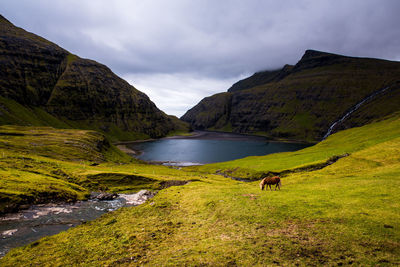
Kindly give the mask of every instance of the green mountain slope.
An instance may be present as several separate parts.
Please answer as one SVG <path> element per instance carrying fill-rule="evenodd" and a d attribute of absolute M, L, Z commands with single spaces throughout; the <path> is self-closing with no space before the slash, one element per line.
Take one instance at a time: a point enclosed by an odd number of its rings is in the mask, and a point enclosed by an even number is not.
<path fill-rule="evenodd" d="M 280 70 L 260 72 L 235 84 L 225 93 L 215 95 L 204 99 L 198 104 L 187 112 L 181 119 L 191 124 L 194 128 L 257 134 L 263 135 L 277 139 L 293 139 L 307 141 L 319 141 L 327 132 L 330 126 L 342 117 L 356 105 L 364 99 L 383 89 L 386 91 L 377 94 L 341 123 L 334 130 L 360 126 L 385 117 L 400 109 L 400 63 L 377 59 L 349 57 L 311 50 L 307 50 L 299 62 L 294 66 L 287 65 Z"/>
<path fill-rule="evenodd" d="M 117 76 L 107 67 L 94 61 L 80 58 L 52 43 L 36 35 L 16 27 L 0 15 L 0 97 L 0 124 L 39 125 L 62 127 L 92 129 L 101 131 L 114 139 L 132 139 L 164 136 L 173 131 L 187 130 L 187 126 L 176 118 L 168 116 L 157 108 L 144 93 L 139 91 Z"/>

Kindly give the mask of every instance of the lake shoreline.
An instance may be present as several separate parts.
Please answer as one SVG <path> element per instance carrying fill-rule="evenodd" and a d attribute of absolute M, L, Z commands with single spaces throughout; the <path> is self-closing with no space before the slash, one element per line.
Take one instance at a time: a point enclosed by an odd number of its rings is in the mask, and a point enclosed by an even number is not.
<path fill-rule="evenodd" d="M 282 143 L 305 144 L 312 145 L 316 143 L 312 142 L 307 142 L 299 140 L 294 140 L 286 139 L 282 140 L 278 139 L 271 139 L 264 136 L 247 134 L 227 132 L 217 131 L 196 130 L 192 132 L 191 131 L 191 135 L 180 135 L 170 136 L 159 138 L 154 138 L 141 140 L 127 141 L 116 142 L 112 144 L 114 145 L 123 152 L 136 159 L 141 160 L 149 164 L 158 165 L 172 166 L 179 167 L 186 167 L 186 164 L 180 165 L 173 164 L 171 165 L 164 163 L 176 163 L 176 161 L 167 161 L 169 160 L 161 161 L 144 160 L 137 158 L 144 153 L 142 150 L 132 148 L 131 144 L 135 144 L 163 140 L 174 140 L 178 139 L 195 140 L 214 140 L 253 141 L 262 141 L 274 143 Z M 204 163 L 200 163 L 199 165 L 204 165 Z"/>
<path fill-rule="evenodd" d="M 149 142 L 154 141 L 166 139 L 192 139 L 205 140 L 209 139 L 214 140 L 234 140 L 241 139 L 246 140 L 244 139 L 253 140 L 263 140 L 269 142 L 295 143 L 304 144 L 309 144 L 311 145 L 319 142 L 309 142 L 301 140 L 291 139 L 274 139 L 259 135 L 255 135 L 242 133 L 238 133 L 218 131 L 196 130 L 190 135 L 180 135 L 170 136 L 159 138 L 155 138 L 139 140 L 128 141 L 114 142 L 113 145 L 127 145 L 137 143 Z"/>
<path fill-rule="evenodd" d="M 250 156 L 263 156 L 273 153 L 291 151 L 301 149 L 310 145 L 309 143 L 271 140 L 265 137 L 252 135 L 212 131 L 196 131 L 190 136 L 171 136 L 158 139 L 150 139 L 142 142 L 138 141 L 120 143 L 116 146 L 136 159 L 149 163 L 148 164 L 162 165 L 174 167 L 183 167 L 195 165 L 201 165 L 234 160 Z"/>

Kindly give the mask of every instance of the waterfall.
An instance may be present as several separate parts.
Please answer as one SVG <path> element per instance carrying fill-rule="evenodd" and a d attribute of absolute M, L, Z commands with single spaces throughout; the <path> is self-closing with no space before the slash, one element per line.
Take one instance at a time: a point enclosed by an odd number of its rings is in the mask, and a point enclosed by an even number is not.
<path fill-rule="evenodd" d="M 375 97 L 379 94 L 380 94 L 386 91 L 389 87 L 389 86 L 377 91 L 365 98 L 354 106 L 342 117 L 338 120 L 333 123 L 329 128 L 327 132 L 322 139 L 323 140 L 327 138 L 332 132 L 336 125 L 340 124 L 341 123 L 355 111 L 358 110 L 361 105 Z"/>

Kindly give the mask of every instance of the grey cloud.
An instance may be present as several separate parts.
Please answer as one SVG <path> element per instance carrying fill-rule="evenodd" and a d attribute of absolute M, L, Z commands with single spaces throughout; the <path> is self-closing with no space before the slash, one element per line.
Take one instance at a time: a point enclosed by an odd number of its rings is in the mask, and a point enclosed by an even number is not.
<path fill-rule="evenodd" d="M 400 1 L 392 0 L 313 0 L 263 1 L 259 0 L 191 1 L 178 0 L 162 1 L 149 0 L 143 1 L 96 1 L 84 0 L 60 1 L 44 0 L 28 1 L 3 0 L 0 4 L 0 12 L 16 25 L 38 34 L 83 57 L 94 59 L 107 65 L 120 76 L 136 76 L 150 82 L 149 75 L 160 77 L 165 74 L 172 75 L 177 74 L 174 79 L 165 79 L 165 89 L 182 90 L 185 86 L 179 84 L 178 78 L 190 76 L 200 81 L 207 79 L 211 85 L 218 80 L 227 82 L 259 70 L 275 69 L 287 63 L 292 64 L 297 62 L 306 49 L 316 49 L 340 54 L 400 60 L 400 17 L 397 13 L 400 8 Z M 199 85 L 200 96 L 207 96 L 203 86 Z M 200 97 L 195 87 L 191 86 L 194 97 Z M 224 91 L 231 85 L 227 83 Z"/>

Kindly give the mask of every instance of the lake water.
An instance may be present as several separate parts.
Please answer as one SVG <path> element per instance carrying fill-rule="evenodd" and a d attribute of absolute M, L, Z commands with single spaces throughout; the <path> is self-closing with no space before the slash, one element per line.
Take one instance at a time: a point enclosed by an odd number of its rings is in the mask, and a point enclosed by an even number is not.
<path fill-rule="evenodd" d="M 152 161 L 163 162 L 167 165 L 177 165 L 182 166 L 220 162 L 243 158 L 249 156 L 260 156 L 278 152 L 295 151 L 309 146 L 309 144 L 281 142 L 271 142 L 262 137 L 233 134 L 209 132 L 196 132 L 193 137 L 184 137 L 166 138 L 154 141 L 129 144 L 128 147 L 142 152 L 137 158 L 147 161 Z"/>

